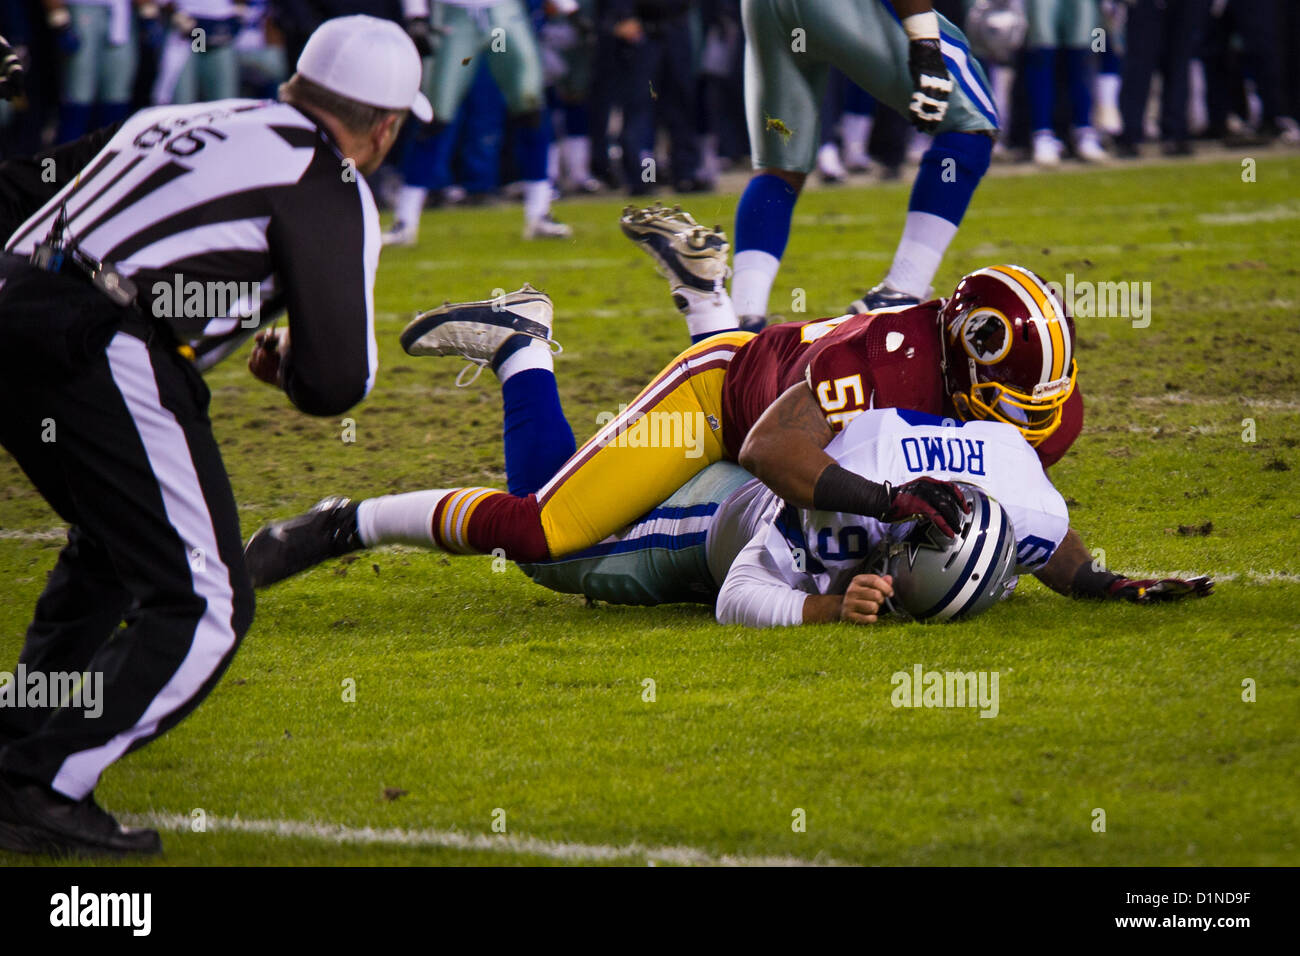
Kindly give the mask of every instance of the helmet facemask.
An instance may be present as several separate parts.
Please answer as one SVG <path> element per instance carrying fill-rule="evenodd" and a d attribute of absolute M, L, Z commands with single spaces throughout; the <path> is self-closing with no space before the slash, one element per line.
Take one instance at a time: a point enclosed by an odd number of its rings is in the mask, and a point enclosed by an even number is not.
<path fill-rule="evenodd" d="M 966 392 L 951 396 L 959 416 L 964 420 L 977 419 L 999 421 L 1016 427 L 1030 444 L 1036 446 L 1052 434 L 1061 423 L 1064 406 L 1073 392 L 1077 381 L 1077 362 L 1072 360 L 1068 376 L 1036 386 L 1033 393 L 1026 393 L 1002 382 L 992 381 L 980 381 L 975 362 L 968 359 L 972 384 Z"/>
<path fill-rule="evenodd" d="M 959 418 L 997 421 L 1016 427 L 1031 445 L 1039 445 L 1061 425 L 1064 407 L 1077 385 L 1077 364 L 1073 357 L 1074 328 L 1071 317 L 1048 285 L 1028 270 L 1016 266 L 992 266 L 964 277 L 940 314 L 945 380 L 948 396 Z"/>

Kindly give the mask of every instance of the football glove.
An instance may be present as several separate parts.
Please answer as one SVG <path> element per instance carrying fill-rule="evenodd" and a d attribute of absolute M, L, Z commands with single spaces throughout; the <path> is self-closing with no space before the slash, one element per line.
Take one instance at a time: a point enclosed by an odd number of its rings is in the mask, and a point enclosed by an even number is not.
<path fill-rule="evenodd" d="M 9 44 L 4 37 L 0 35 L 0 100 L 9 100 L 17 97 L 22 94 L 24 86 L 24 70 L 20 56 Z"/>
<path fill-rule="evenodd" d="M 934 133 L 945 118 L 953 83 L 941 53 L 940 40 L 927 38 L 909 40 L 908 64 L 914 90 L 908 108 L 908 118 L 914 127 L 924 133 Z"/>
<path fill-rule="evenodd" d="M 886 484 L 889 501 L 888 509 L 881 519 L 889 524 L 920 518 L 928 519 L 936 529 L 949 539 L 956 536 L 956 529 L 960 527 L 960 515 L 970 513 L 970 506 L 958 489 L 950 483 L 927 477 L 920 477 L 895 488 Z"/>
<path fill-rule="evenodd" d="M 1160 603 L 1180 600 L 1190 597 L 1206 597 L 1213 592 L 1213 580 L 1207 576 L 1200 576 L 1188 580 L 1174 578 L 1134 580 L 1122 577 L 1111 583 L 1108 589 L 1108 595 L 1111 599 L 1124 600 L 1139 604 Z"/>

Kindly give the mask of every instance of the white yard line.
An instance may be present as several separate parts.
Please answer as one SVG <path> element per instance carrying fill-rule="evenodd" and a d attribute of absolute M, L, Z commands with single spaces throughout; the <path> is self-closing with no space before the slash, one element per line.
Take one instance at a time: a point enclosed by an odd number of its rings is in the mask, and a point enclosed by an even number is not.
<path fill-rule="evenodd" d="M 607 268 L 626 265 L 628 261 L 634 258 L 634 251 L 629 243 L 628 255 L 621 258 L 595 257 L 574 257 L 559 259 L 531 258 L 515 258 L 493 259 L 490 264 L 495 274 L 556 270 L 583 270 Z M 424 271 L 444 271 L 470 272 L 484 265 L 483 259 L 465 259 L 448 258 L 444 259 L 421 259 L 412 264 L 414 268 Z"/>
<path fill-rule="evenodd" d="M 443 848 L 474 852 L 537 856 L 563 861 L 606 862 L 638 858 L 652 864 L 707 866 L 831 866 L 846 865 L 832 860 L 812 860 L 787 856 L 714 855 L 692 847 L 654 847 L 631 843 L 623 845 L 574 843 L 507 834 L 495 835 L 463 833 L 451 830 L 423 830 L 356 828 L 339 825 L 286 820 L 252 820 L 207 816 L 205 832 L 232 832 L 342 844 Z M 128 818 L 131 823 L 176 832 L 191 831 L 191 817 L 181 814 L 150 814 Z"/>
<path fill-rule="evenodd" d="M 1260 208 L 1246 210 L 1199 214 L 1196 219 L 1202 224 L 1214 226 L 1233 226 L 1290 220 L 1300 218 L 1300 209 L 1293 205 L 1274 204 Z"/>
<path fill-rule="evenodd" d="M 66 528 L 53 528 L 42 530 L 12 529 L 0 529 L 0 540 L 41 541 L 62 540 L 66 538 L 67 532 Z"/>
<path fill-rule="evenodd" d="M 1300 582 L 1300 573 L 1287 572 L 1275 570 L 1261 571 L 1250 570 L 1245 572 L 1212 573 L 1215 583 L 1235 582 L 1251 585 L 1264 585 L 1276 583 L 1295 584 Z M 1206 573 L 1204 569 L 1199 571 L 1179 570 L 1156 570 L 1126 571 L 1126 576 L 1135 580 L 1173 578 L 1189 579 Z"/>
<path fill-rule="evenodd" d="M 1170 392 L 1158 395 L 1133 396 L 1128 400 L 1139 405 L 1217 406 L 1235 402 L 1243 408 L 1260 408 L 1284 411 L 1300 410 L 1300 402 L 1288 400 L 1242 395 L 1211 396 L 1180 392 Z"/>

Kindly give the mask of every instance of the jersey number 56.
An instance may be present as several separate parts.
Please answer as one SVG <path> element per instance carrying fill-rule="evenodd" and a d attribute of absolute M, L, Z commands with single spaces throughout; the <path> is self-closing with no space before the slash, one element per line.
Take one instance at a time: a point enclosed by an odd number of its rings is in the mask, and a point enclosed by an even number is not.
<path fill-rule="evenodd" d="M 832 380 L 825 380 L 817 383 L 815 390 L 818 400 L 828 422 L 834 430 L 838 431 L 864 410 L 865 402 L 864 389 L 860 373 Z"/>

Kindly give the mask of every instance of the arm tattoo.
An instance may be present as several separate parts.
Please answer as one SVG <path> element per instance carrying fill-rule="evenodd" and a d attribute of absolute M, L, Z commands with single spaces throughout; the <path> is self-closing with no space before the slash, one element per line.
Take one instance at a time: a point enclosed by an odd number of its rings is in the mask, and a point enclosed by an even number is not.
<path fill-rule="evenodd" d="M 833 438 L 834 433 L 817 404 L 811 389 L 805 384 L 800 383 L 792 387 L 777 400 L 773 409 L 775 416 L 774 424 L 780 431 L 800 434 L 823 449 Z"/>

